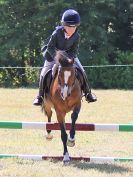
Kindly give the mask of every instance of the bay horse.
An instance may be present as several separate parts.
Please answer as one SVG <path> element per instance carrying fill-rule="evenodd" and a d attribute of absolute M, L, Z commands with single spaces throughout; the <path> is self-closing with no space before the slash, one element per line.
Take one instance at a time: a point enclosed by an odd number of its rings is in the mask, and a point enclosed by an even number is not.
<path fill-rule="evenodd" d="M 43 105 L 42 104 L 45 113 L 48 119 L 48 122 L 51 122 L 52 111 L 51 108 L 55 108 L 54 109 L 56 113 L 57 119 L 60 126 L 61 134 L 61 139 L 63 143 L 64 150 L 63 157 L 63 161 L 65 162 L 70 161 L 70 159 L 68 151 L 67 146 L 71 146 L 71 147 L 75 145 L 75 124 L 79 114 L 81 107 L 81 99 L 82 95 L 81 86 L 79 81 L 76 76 L 76 69 L 74 65 L 74 59 L 70 59 L 67 55 L 66 52 L 59 51 L 56 53 L 55 60 L 59 66 L 58 65 L 57 73 L 52 82 L 50 87 L 49 94 L 46 94 L 45 97 Z M 71 118 L 71 128 L 68 137 L 67 135 L 65 127 L 65 119 L 66 113 L 70 112 L 71 111 L 72 111 Z M 47 129 L 48 136 L 51 137 L 50 132 L 52 131 L 48 130 Z"/>

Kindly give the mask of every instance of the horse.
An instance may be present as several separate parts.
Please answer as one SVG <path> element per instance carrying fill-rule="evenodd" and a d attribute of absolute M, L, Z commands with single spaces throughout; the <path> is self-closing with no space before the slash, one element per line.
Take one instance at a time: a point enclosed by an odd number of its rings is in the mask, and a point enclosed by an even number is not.
<path fill-rule="evenodd" d="M 79 114 L 81 107 L 81 101 L 82 95 L 81 86 L 79 81 L 76 76 L 76 68 L 74 65 L 74 59 L 69 58 L 66 52 L 61 51 L 57 51 L 59 52 L 56 52 L 55 60 L 58 66 L 58 68 L 55 76 L 51 83 L 50 89 L 48 94 L 45 94 L 45 100 L 42 106 L 43 106 L 44 111 L 48 119 L 48 122 L 51 122 L 52 113 L 52 109 L 53 107 L 56 113 L 57 119 L 57 120 L 59 124 L 61 132 L 61 138 L 63 145 L 64 149 L 63 156 L 63 162 L 67 162 L 70 161 L 70 157 L 68 151 L 67 146 L 69 146 L 73 147 L 75 144 L 75 124 Z M 71 111 L 72 111 L 71 118 L 71 128 L 69 134 L 70 135 L 67 135 L 65 127 L 65 118 L 66 114 Z M 47 138 L 52 138 L 51 131 L 52 130 L 47 130 Z"/>

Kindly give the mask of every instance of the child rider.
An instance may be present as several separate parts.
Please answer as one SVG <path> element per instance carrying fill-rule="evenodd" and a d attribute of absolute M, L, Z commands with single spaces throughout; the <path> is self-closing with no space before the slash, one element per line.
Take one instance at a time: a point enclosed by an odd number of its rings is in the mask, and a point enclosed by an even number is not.
<path fill-rule="evenodd" d="M 80 68 L 84 81 L 84 86 L 83 91 L 85 95 L 86 101 L 91 102 L 95 102 L 97 99 L 95 95 L 93 93 L 92 95 L 91 89 L 88 83 L 87 76 L 84 69 L 79 60 L 77 57 L 78 50 L 79 44 L 79 38 L 80 38 L 77 27 L 80 23 L 80 16 L 78 12 L 72 9 L 69 9 L 64 12 L 61 19 L 61 26 L 56 27 L 56 29 L 52 34 L 45 50 L 43 54 L 43 56 L 45 60 L 44 66 L 41 72 L 40 77 L 39 88 L 39 92 L 33 103 L 35 105 L 40 105 L 42 104 L 45 90 L 44 91 L 44 86 L 43 82 L 45 78 L 47 71 L 52 68 L 55 63 L 54 58 L 57 50 L 62 50 L 66 52 L 70 58 L 74 58 L 76 66 L 79 68 Z"/>

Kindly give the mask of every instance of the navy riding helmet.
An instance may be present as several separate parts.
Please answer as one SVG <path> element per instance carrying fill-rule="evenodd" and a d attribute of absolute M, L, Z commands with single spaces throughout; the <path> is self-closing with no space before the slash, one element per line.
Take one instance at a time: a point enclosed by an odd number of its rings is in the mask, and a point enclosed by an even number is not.
<path fill-rule="evenodd" d="M 72 9 L 68 9 L 70 10 L 67 10 L 63 13 L 61 21 L 62 25 L 67 26 L 78 26 L 80 23 L 80 16 L 78 12 Z"/>

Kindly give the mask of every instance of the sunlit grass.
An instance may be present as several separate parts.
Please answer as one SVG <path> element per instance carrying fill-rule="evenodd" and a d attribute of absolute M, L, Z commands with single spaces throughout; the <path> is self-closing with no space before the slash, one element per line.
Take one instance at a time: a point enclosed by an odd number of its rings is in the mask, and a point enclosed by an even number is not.
<path fill-rule="evenodd" d="M 63 166 L 61 162 L 53 162 L 47 161 L 39 162 L 27 161 L 12 159 L 0 159 L 0 176 L 5 177 L 7 176 L 12 177 L 16 176 L 19 177 L 56 177 L 73 176 L 86 177 L 91 176 L 96 177 L 101 176 L 99 177 L 114 176 L 112 177 L 125 176 L 123 177 L 133 176 L 133 162 L 127 163 L 103 164 L 91 164 L 83 162 L 72 162 L 67 166 Z M 77 122 L 86 123 L 133 123 L 133 91 L 117 90 L 95 90 L 94 92 L 98 98 L 98 102 L 89 104 L 83 100 L 82 104 L 82 108 Z M 69 148 L 69 152 L 71 156 L 104 156 L 133 157 L 133 133 L 109 132 L 76 132 L 76 144 L 74 148 Z M 41 130 L 20 130 L 0 129 L 0 153 L 29 154 L 59 155 L 62 155 L 63 151 L 62 143 L 60 139 L 60 131 L 53 131 L 54 139 L 50 142 L 45 141 L 45 133 Z M 0 88 L 0 120 L 15 121 L 47 121 L 47 119 L 41 111 L 41 109 L 32 105 L 32 101 L 36 95 L 37 91 L 36 89 L 4 89 Z M 69 113 L 66 118 L 66 123 L 71 121 L 70 117 L 71 113 Z M 54 112 L 53 117 L 53 121 L 56 121 L 56 117 Z"/>

